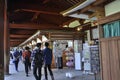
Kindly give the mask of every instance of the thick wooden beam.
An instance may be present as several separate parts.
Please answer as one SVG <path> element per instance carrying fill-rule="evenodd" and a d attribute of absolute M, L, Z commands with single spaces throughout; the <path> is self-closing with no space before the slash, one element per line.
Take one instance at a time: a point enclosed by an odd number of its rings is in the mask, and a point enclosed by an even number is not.
<path fill-rule="evenodd" d="M 98 22 L 97 20 L 98 24 L 103 24 L 108 23 L 113 21 L 120 20 L 120 12 L 117 13 L 109 16 L 108 16 L 98 20 Z"/>
<path fill-rule="evenodd" d="M 91 9 L 94 10 L 94 13 L 90 15 L 89 14 L 89 18 L 96 17 L 98 19 L 99 19 L 105 16 L 105 11 L 103 6 L 92 6 Z"/>
<path fill-rule="evenodd" d="M 52 32 L 49 34 L 54 35 L 72 35 L 74 33 L 72 32 Z"/>
<path fill-rule="evenodd" d="M 80 34 L 82 35 L 76 34 L 69 36 L 53 36 L 55 37 L 51 36 L 51 39 L 52 41 L 57 40 L 71 40 L 80 39 L 80 37 L 82 37 L 86 34 Z M 75 35 L 75 36 L 74 37 L 74 35 Z"/>
<path fill-rule="evenodd" d="M 94 12 L 97 10 L 101 10 L 101 12 L 104 8 L 105 7 L 101 6 L 90 5 L 84 8 L 79 11 L 78 10 L 78 14 L 83 14 L 88 11 L 90 10 Z"/>
<path fill-rule="evenodd" d="M 51 38 L 72 38 L 74 36 L 72 35 L 51 35 Z"/>
<path fill-rule="evenodd" d="M 59 26 L 55 25 L 47 24 L 38 24 L 40 25 L 36 24 L 10 24 L 12 23 L 9 24 L 10 28 L 23 29 L 45 29 L 50 27 L 51 29 L 51 27 L 54 28 L 55 26 L 55 28 Z"/>
<path fill-rule="evenodd" d="M 65 39 L 66 38 L 75 38 L 73 37 L 78 36 L 82 37 L 87 34 L 84 32 L 70 32 L 72 33 L 66 32 L 59 32 L 53 33 L 55 32 L 51 33 L 49 34 L 51 34 L 51 38 L 61 38 Z"/>
<path fill-rule="evenodd" d="M 63 25 L 68 25 L 72 22 L 76 20 L 80 20 L 78 18 L 74 18 L 69 20 L 68 21 L 63 23 Z"/>
<path fill-rule="evenodd" d="M 32 30 L 30 29 L 41 30 L 66 30 L 70 31 L 68 30 L 72 31 L 75 29 L 68 28 L 64 28 L 60 26 L 56 25 L 48 24 L 38 24 L 40 25 L 36 24 L 10 24 L 12 23 L 9 24 L 10 28 L 21 29 L 28 29 Z"/>
<path fill-rule="evenodd" d="M 78 27 L 82 27 L 82 30 L 89 30 L 89 29 L 91 26 L 91 22 L 88 22 L 86 23 L 76 27 L 77 30 Z"/>
<path fill-rule="evenodd" d="M 16 11 L 17 10 L 18 11 L 22 9 L 34 10 L 41 11 L 41 10 L 51 12 L 58 12 L 58 13 L 64 9 L 60 9 L 59 7 L 59 9 L 55 7 L 51 7 L 44 5 L 37 4 L 33 4 L 27 3 L 27 7 L 25 3 L 21 1 L 21 2 L 11 5 L 10 6 L 12 9 Z M 22 4 L 22 5 L 21 6 L 21 4 Z"/>
<path fill-rule="evenodd" d="M 56 12 L 44 11 L 40 10 L 28 9 L 21 9 L 22 11 L 33 12 L 45 14 L 56 15 L 62 15 Z"/>
<path fill-rule="evenodd" d="M 10 34 L 10 38 L 27 38 L 31 36 L 32 35 L 20 35 L 14 34 Z"/>
<path fill-rule="evenodd" d="M 36 32 L 38 31 L 36 30 L 24 29 L 12 29 L 11 31 L 10 29 L 10 34 L 20 34 L 25 35 L 23 34 L 28 35 L 32 35 Z"/>
<path fill-rule="evenodd" d="M 108 0 L 96 0 L 96 2 L 92 5 L 95 5 L 96 6 L 101 4 L 107 1 Z"/>
<path fill-rule="evenodd" d="M 98 0 L 93 4 L 96 5 L 101 5 L 101 4 L 105 6 L 106 5 L 114 1 L 117 1 L 115 0 Z"/>
<path fill-rule="evenodd" d="M 15 42 L 10 42 L 10 46 L 12 47 L 16 47 L 21 43 L 23 42 L 17 41 Z"/>
<path fill-rule="evenodd" d="M 21 41 L 19 42 L 23 41 L 22 42 L 26 40 L 24 39 L 10 39 L 10 42 L 18 42 Z"/>
<path fill-rule="evenodd" d="M 98 13 L 94 13 L 90 15 L 89 14 L 89 18 L 95 17 L 97 14 Z"/>
<path fill-rule="evenodd" d="M 90 8 L 95 11 L 97 10 L 98 11 L 103 11 L 104 9 L 104 7 L 102 6 L 94 6 Z"/>
<path fill-rule="evenodd" d="M 82 14 L 87 11 L 91 9 L 92 8 L 91 4 L 90 6 L 88 6 L 82 9 L 78 12 L 78 14 Z"/>
<path fill-rule="evenodd" d="M 44 0 L 43 3 L 44 4 L 48 3 L 50 0 Z"/>
<path fill-rule="evenodd" d="M 36 19 L 38 18 L 36 17 L 38 17 L 40 13 L 38 12 L 36 12 L 33 16 L 31 20 L 32 21 Z"/>
<path fill-rule="evenodd" d="M 73 40 L 73 38 L 51 38 L 52 41 L 59 40 Z"/>

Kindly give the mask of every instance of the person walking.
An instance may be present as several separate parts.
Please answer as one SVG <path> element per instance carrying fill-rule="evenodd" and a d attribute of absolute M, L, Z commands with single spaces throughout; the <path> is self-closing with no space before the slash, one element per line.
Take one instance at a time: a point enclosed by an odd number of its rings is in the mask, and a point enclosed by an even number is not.
<path fill-rule="evenodd" d="M 32 62 L 33 68 L 33 74 L 36 80 L 41 80 L 41 75 L 42 77 L 41 72 L 41 71 L 43 63 L 43 54 L 41 48 L 41 43 L 37 43 L 36 47 L 33 51 L 32 55 L 31 55 L 33 63 Z"/>
<path fill-rule="evenodd" d="M 14 52 L 13 53 L 13 62 L 15 65 L 15 69 L 18 73 L 18 66 L 20 55 L 19 51 L 15 48 Z"/>
<path fill-rule="evenodd" d="M 25 47 L 25 50 L 22 54 L 23 60 L 25 67 L 25 71 L 27 78 L 28 76 L 29 67 L 31 56 L 31 51 L 29 50 L 30 48 L 29 47 Z"/>
<path fill-rule="evenodd" d="M 49 47 L 49 43 L 47 42 L 45 42 L 45 49 L 43 49 L 44 61 L 44 70 L 45 76 L 45 80 L 48 80 L 47 73 L 47 69 L 48 69 L 52 80 L 54 80 L 54 78 L 53 73 L 51 69 L 52 59 L 52 51 Z"/>

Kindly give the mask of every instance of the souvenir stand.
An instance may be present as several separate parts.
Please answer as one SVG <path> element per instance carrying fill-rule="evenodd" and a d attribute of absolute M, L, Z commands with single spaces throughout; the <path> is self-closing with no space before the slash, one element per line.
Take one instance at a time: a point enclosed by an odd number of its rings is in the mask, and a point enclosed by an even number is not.
<path fill-rule="evenodd" d="M 64 50 L 66 45 L 67 45 L 67 42 L 64 40 L 57 40 L 59 41 L 54 41 L 53 46 L 53 52 L 55 60 L 56 66 L 58 69 L 62 69 L 63 67 L 63 61 L 62 57 L 63 53 Z"/>
<path fill-rule="evenodd" d="M 68 47 L 68 49 L 67 47 L 65 51 L 66 59 L 66 65 L 68 68 L 72 68 L 74 65 L 74 57 L 73 48 L 72 47 Z"/>

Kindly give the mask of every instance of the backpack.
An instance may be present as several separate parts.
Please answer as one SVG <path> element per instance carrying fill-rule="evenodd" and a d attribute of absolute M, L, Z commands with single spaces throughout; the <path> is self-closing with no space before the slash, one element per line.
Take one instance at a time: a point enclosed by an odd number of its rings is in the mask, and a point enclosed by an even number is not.
<path fill-rule="evenodd" d="M 36 50 L 36 52 L 34 56 L 34 62 L 36 66 L 41 66 L 43 63 L 43 55 L 41 50 Z"/>
<path fill-rule="evenodd" d="M 15 61 L 19 60 L 20 56 L 19 52 L 17 51 L 16 50 L 13 54 L 14 58 L 14 62 Z"/>
<path fill-rule="evenodd" d="M 29 62 L 30 60 L 28 56 L 25 57 L 25 62 Z"/>
<path fill-rule="evenodd" d="M 25 52 L 25 61 L 28 62 L 30 61 L 30 53 L 31 55 L 30 50 L 29 52 Z"/>

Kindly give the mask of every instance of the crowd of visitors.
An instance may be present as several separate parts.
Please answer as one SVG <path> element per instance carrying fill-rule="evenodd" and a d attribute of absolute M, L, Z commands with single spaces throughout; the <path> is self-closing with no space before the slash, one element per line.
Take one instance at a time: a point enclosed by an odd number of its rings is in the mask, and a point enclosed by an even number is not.
<path fill-rule="evenodd" d="M 18 72 L 19 72 L 18 65 L 19 61 L 21 60 L 23 63 L 24 64 L 26 77 L 30 77 L 29 76 L 28 74 L 31 69 L 31 64 L 33 68 L 32 67 L 33 71 L 33 75 L 35 78 L 35 80 L 41 80 L 41 75 L 42 77 L 41 73 L 42 67 L 44 67 L 44 71 L 45 77 L 44 75 L 45 79 L 43 80 L 48 80 L 47 74 L 48 76 L 47 70 L 49 71 L 51 78 L 51 80 L 55 80 L 54 79 L 53 73 L 51 69 L 52 59 L 52 49 L 49 48 L 49 43 L 47 42 L 45 42 L 45 48 L 43 49 L 41 49 L 41 45 L 43 45 L 41 43 L 37 43 L 34 49 L 32 51 L 29 46 L 26 46 L 24 49 L 20 50 L 19 51 L 16 47 L 13 51 L 10 52 L 10 56 L 13 61 L 13 62 L 15 66 L 15 70 Z"/>

